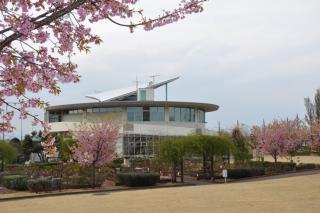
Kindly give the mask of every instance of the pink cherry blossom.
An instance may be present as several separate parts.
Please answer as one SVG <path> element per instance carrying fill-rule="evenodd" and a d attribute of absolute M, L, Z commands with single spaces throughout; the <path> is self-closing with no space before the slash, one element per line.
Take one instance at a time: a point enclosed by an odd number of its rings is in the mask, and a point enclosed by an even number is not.
<path fill-rule="evenodd" d="M 74 137 L 77 141 L 77 145 L 73 148 L 74 158 L 82 165 L 90 165 L 95 164 L 99 165 L 104 164 L 110 162 L 115 158 L 116 154 L 116 144 L 119 137 L 119 127 L 111 121 L 107 121 L 102 123 L 84 123 L 79 126 L 79 130 L 72 133 Z"/>
<path fill-rule="evenodd" d="M 272 156 L 277 163 L 278 157 L 285 157 L 296 151 L 300 147 L 305 143 L 309 141 L 308 129 L 300 119 L 296 119 L 294 120 L 275 120 L 271 123 L 267 125 L 257 126 L 253 127 L 252 132 L 254 139 L 254 144 L 255 150 L 259 153 L 268 154 Z"/>

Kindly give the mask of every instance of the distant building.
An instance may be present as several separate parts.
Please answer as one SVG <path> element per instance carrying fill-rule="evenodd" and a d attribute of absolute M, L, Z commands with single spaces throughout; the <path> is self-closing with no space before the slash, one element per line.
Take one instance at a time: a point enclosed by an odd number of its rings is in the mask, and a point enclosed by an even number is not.
<path fill-rule="evenodd" d="M 139 86 L 104 92 L 86 96 L 87 97 L 95 100 L 95 102 L 63 105 L 51 106 L 46 109 L 45 116 L 45 120 L 50 123 L 52 132 L 65 133 L 76 129 L 76 125 L 83 121 L 90 122 L 98 122 L 107 119 L 111 119 L 121 125 L 120 132 L 122 136 L 119 140 L 117 148 L 118 155 L 126 159 L 133 158 L 143 158 L 152 156 L 153 150 L 149 142 L 153 139 L 157 139 L 162 136 L 179 136 L 188 135 L 194 133 L 205 133 L 206 129 L 205 116 L 207 112 L 215 111 L 220 107 L 214 104 L 189 102 L 165 101 L 158 101 L 154 100 L 154 90 L 162 86 L 166 86 L 166 101 L 167 99 L 167 84 L 180 78 L 178 77 L 158 83 L 151 82 L 147 84 Z"/>

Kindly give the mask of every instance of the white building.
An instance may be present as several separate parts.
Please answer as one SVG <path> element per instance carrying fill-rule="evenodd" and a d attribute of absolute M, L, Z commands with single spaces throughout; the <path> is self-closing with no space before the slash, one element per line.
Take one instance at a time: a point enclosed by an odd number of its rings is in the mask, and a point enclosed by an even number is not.
<path fill-rule="evenodd" d="M 87 97 L 95 100 L 95 102 L 52 106 L 46 108 L 45 119 L 50 123 L 52 132 L 58 132 L 62 133 L 74 130 L 79 122 L 98 122 L 107 119 L 111 119 L 121 125 L 120 132 L 122 136 L 119 140 L 117 149 L 118 155 L 127 158 L 142 158 L 152 156 L 153 150 L 149 142 L 162 136 L 179 136 L 188 135 L 194 133 L 205 133 L 206 129 L 205 115 L 208 112 L 216 111 L 220 106 L 207 103 L 184 102 L 170 101 L 158 101 L 154 100 L 154 90 L 162 86 L 166 86 L 166 100 L 167 100 L 167 84 L 178 79 L 179 77 L 158 83 L 151 82 L 145 85 L 104 92 L 86 96 Z"/>

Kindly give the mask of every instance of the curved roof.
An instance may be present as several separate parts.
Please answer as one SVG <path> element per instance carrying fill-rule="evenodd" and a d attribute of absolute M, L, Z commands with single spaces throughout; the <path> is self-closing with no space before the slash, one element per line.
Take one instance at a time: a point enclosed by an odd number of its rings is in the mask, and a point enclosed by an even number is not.
<path fill-rule="evenodd" d="M 218 110 L 219 106 L 214 104 L 204 103 L 188 102 L 166 101 L 109 101 L 107 102 L 102 102 L 84 103 L 72 104 L 62 105 L 50 106 L 46 108 L 47 111 L 60 110 L 67 110 L 84 109 L 89 108 L 110 107 L 141 107 L 146 106 L 153 107 L 186 107 L 197 108 L 205 111 L 206 112 L 210 112 Z"/>

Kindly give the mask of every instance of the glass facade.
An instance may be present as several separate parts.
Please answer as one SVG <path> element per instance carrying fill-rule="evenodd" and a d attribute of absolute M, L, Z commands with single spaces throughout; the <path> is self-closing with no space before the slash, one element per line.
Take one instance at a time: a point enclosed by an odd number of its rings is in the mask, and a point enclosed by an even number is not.
<path fill-rule="evenodd" d="M 146 101 L 146 90 L 140 90 L 140 101 Z"/>
<path fill-rule="evenodd" d="M 151 142 L 156 139 L 159 141 L 159 136 L 146 135 L 136 134 L 125 134 L 123 138 L 123 155 L 125 156 L 129 156 L 134 158 L 138 158 L 150 156 L 154 154 L 154 143 Z"/>
<path fill-rule="evenodd" d="M 109 107 L 107 108 L 90 108 L 86 110 L 89 113 L 107 113 L 116 112 L 120 112 L 123 110 L 119 107 Z"/>
<path fill-rule="evenodd" d="M 141 107 L 128 107 L 127 110 L 128 121 L 130 122 L 135 121 L 143 121 L 143 108 Z"/>
<path fill-rule="evenodd" d="M 180 122 L 195 122 L 195 110 L 191 108 L 184 108 L 170 107 L 169 110 L 169 121 Z"/>
<path fill-rule="evenodd" d="M 145 121 L 158 122 L 165 122 L 165 107 L 127 107 L 127 114 L 128 122 L 141 122 Z M 195 117 L 196 119 L 195 113 L 197 113 L 197 121 L 200 123 L 205 123 L 205 111 L 201 110 L 196 110 L 192 108 L 169 107 L 169 121 L 174 122 L 195 122 Z M 78 109 L 73 110 L 49 111 L 48 122 L 61 122 L 64 115 L 77 115 L 81 114 L 85 112 L 90 113 L 107 113 L 122 112 L 122 107 L 102 107 L 98 108 Z"/>
<path fill-rule="evenodd" d="M 205 112 L 203 110 L 199 110 L 199 122 L 201 123 L 205 123 Z"/>
<path fill-rule="evenodd" d="M 128 107 L 127 112 L 128 120 L 129 122 L 142 121 L 164 121 L 165 114 L 164 111 L 164 107 Z"/>
<path fill-rule="evenodd" d="M 68 114 L 82 114 L 83 112 L 83 110 L 81 109 L 78 109 L 74 110 L 70 110 L 69 109 Z"/>
<path fill-rule="evenodd" d="M 61 112 L 49 112 L 49 123 L 57 122 L 61 122 L 62 118 L 61 120 L 62 115 L 61 117 Z"/>

